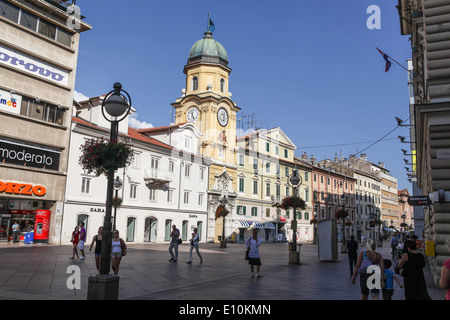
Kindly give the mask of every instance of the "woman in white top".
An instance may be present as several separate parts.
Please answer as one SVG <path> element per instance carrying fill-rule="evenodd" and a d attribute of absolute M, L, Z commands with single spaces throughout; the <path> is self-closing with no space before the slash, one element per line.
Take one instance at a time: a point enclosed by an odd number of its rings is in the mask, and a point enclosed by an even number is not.
<path fill-rule="evenodd" d="M 123 239 L 119 238 L 119 234 L 118 230 L 114 230 L 113 233 L 112 245 L 111 260 L 111 265 L 114 272 L 114 275 L 117 275 L 119 271 L 119 266 L 123 255 L 124 256 L 125 256 L 127 252 L 127 248 Z"/>
<path fill-rule="evenodd" d="M 252 232 L 253 236 L 248 238 L 245 244 L 249 251 L 248 258 L 249 256 L 249 262 L 251 269 L 252 277 L 256 277 L 261 278 L 260 271 L 261 262 L 259 254 L 259 249 L 257 248 L 261 245 L 261 241 L 257 234 L 259 232 L 255 229 L 253 229 Z M 254 270 L 254 266 L 256 266 L 256 274 L 255 276 Z"/>
<path fill-rule="evenodd" d="M 203 259 L 200 253 L 199 252 L 199 246 L 198 248 L 199 238 L 198 229 L 196 228 L 194 228 L 194 232 L 192 233 L 192 237 L 190 241 L 191 243 L 190 249 L 189 260 L 187 263 L 187 264 L 191 264 L 193 259 L 192 254 L 193 249 L 195 248 L 196 252 L 200 259 L 200 262 L 202 265 Z"/>

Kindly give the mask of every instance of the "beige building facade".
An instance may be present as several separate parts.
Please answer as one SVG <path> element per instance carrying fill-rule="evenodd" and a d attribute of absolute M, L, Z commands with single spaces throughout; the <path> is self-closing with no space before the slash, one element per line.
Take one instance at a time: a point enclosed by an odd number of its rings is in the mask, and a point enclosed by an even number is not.
<path fill-rule="evenodd" d="M 59 243 L 62 222 L 68 159 L 71 117 L 80 33 L 92 28 L 80 19 L 79 9 L 66 1 L 25 0 L 27 1 L 0 0 L 0 124 L 0 203 L 0 240 L 11 240 L 11 225 L 16 221 L 21 225 L 22 238 L 26 233 L 33 234 L 34 242 Z M 41 212 L 46 214 L 43 220 L 38 221 L 38 216 Z"/>

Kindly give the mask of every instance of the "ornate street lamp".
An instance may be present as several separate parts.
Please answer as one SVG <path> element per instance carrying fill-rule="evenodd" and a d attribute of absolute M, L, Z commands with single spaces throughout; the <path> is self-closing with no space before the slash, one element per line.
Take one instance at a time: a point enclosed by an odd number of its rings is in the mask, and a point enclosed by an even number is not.
<path fill-rule="evenodd" d="M 110 165 L 107 169 L 107 183 L 106 206 L 102 237 L 100 269 L 100 275 L 89 277 L 88 299 L 97 300 L 118 300 L 118 295 L 119 277 L 109 274 L 110 270 L 110 266 L 112 243 L 112 225 L 111 221 L 113 201 L 114 179 L 114 174 L 120 164 L 116 165 Z M 118 139 L 118 128 L 119 122 L 125 119 L 128 115 L 131 109 L 131 98 L 127 92 L 123 90 L 121 83 L 115 83 L 113 86 L 114 89 L 107 94 L 103 100 L 102 105 L 102 113 L 104 118 L 111 123 L 110 136 L 110 141 L 117 143 Z M 105 115 L 105 110 L 108 115 Z"/>
<path fill-rule="evenodd" d="M 289 259 L 289 263 L 294 264 L 299 264 L 299 252 L 297 252 L 297 214 L 296 209 L 297 211 L 297 207 L 295 204 L 293 207 L 293 219 L 291 223 L 291 227 L 293 234 L 292 248 L 290 252 L 289 253 L 290 257 Z M 297 196 L 298 187 L 302 184 L 302 179 L 300 175 L 298 174 L 298 170 L 295 169 L 289 178 L 288 183 L 293 189 L 293 192 L 294 196 Z"/>

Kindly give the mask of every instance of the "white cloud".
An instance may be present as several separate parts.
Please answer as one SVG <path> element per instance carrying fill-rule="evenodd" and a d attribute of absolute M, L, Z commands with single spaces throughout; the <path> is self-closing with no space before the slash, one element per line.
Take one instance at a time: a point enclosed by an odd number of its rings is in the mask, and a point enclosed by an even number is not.
<path fill-rule="evenodd" d="M 76 91 L 75 89 L 74 91 L 74 100 L 78 101 L 76 102 L 84 101 L 89 99 L 90 98 L 85 95 Z"/>
<path fill-rule="evenodd" d="M 154 126 L 150 123 L 144 122 L 146 121 L 141 121 L 136 118 L 138 117 L 137 113 L 132 113 L 129 118 L 129 127 L 131 127 L 136 129 L 140 129 L 153 128 Z"/>

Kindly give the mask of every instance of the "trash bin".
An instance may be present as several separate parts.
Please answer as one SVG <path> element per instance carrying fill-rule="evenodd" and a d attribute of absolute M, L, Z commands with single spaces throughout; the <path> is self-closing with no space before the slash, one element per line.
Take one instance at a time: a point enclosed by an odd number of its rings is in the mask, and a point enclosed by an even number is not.
<path fill-rule="evenodd" d="M 27 244 L 33 244 L 34 237 L 34 233 L 32 232 L 28 232 L 30 233 L 26 233 L 24 237 L 24 243 Z"/>

